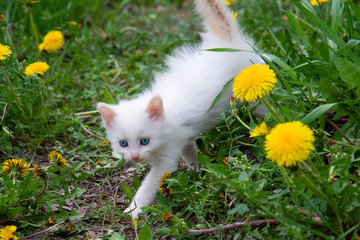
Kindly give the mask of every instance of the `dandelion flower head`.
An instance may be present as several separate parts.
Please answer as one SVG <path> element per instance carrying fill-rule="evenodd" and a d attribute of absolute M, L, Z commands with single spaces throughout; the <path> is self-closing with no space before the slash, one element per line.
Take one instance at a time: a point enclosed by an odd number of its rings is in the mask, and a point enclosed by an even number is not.
<path fill-rule="evenodd" d="M 9 46 L 0 44 L 0 61 L 4 61 L 6 59 L 5 56 L 10 56 L 12 53 L 12 51 L 11 51 Z"/>
<path fill-rule="evenodd" d="M 35 73 L 37 74 L 44 75 L 45 72 L 49 69 L 49 65 L 45 62 L 36 62 L 29 65 L 25 68 L 25 74 L 28 76 L 30 76 Z"/>
<path fill-rule="evenodd" d="M 5 172 L 8 176 L 13 177 L 22 177 L 28 174 L 29 167 L 26 161 L 24 161 L 21 159 L 9 159 L 5 161 L 2 166 L 2 172 Z"/>
<path fill-rule="evenodd" d="M 173 215 L 169 212 L 163 212 L 162 215 L 162 219 L 167 222 L 169 222 L 173 219 Z"/>
<path fill-rule="evenodd" d="M 46 34 L 44 38 L 42 43 L 39 46 L 39 50 L 41 51 L 45 50 L 49 53 L 52 53 L 60 49 L 61 49 L 64 44 L 64 37 L 61 31 L 50 31 L 50 32 Z"/>
<path fill-rule="evenodd" d="M 232 12 L 232 18 L 235 20 L 237 17 L 238 15 L 239 14 L 233 11 Z"/>
<path fill-rule="evenodd" d="M 234 96 L 240 99 L 241 102 L 245 101 L 249 102 L 254 101 L 262 97 L 267 94 L 273 89 L 275 85 L 274 85 L 277 81 L 276 76 L 273 70 L 267 65 L 263 65 L 255 64 L 243 70 L 235 77 L 233 87 Z"/>
<path fill-rule="evenodd" d="M 267 123 L 263 122 L 260 125 L 260 126 L 254 128 L 251 132 L 251 133 L 250 137 L 263 136 L 267 135 L 269 133 L 269 129 L 266 124 Z"/>
<path fill-rule="evenodd" d="M 53 166 L 57 166 L 66 167 L 64 166 L 68 163 L 66 161 L 61 154 L 56 151 L 53 151 L 48 155 L 48 159 Z"/>
<path fill-rule="evenodd" d="M 281 123 L 276 126 L 266 135 L 265 140 L 265 145 L 266 157 L 271 160 L 275 162 L 280 166 L 290 167 L 295 165 L 299 162 L 306 160 L 314 149 L 313 143 L 315 140 L 313 133 L 310 128 L 299 121 L 295 121 L 293 122 Z"/>
<path fill-rule="evenodd" d="M 320 4 L 321 4 L 325 2 L 328 2 L 328 0 L 311 0 L 310 2 L 312 6 L 318 6 L 320 2 Z"/>
<path fill-rule="evenodd" d="M 52 218 L 50 216 L 48 219 L 48 223 L 50 224 L 54 224 L 54 222 Z"/>
<path fill-rule="evenodd" d="M 110 143 L 109 142 L 108 140 L 104 140 L 98 144 L 98 146 L 102 146 Z"/>
<path fill-rule="evenodd" d="M 34 176 L 37 177 L 42 175 L 43 173 L 41 168 L 37 166 L 39 165 L 35 164 L 33 168 Z"/>
<path fill-rule="evenodd" d="M 164 175 L 160 180 L 160 184 L 159 191 L 161 192 L 165 192 L 167 188 L 166 187 L 165 179 L 167 179 L 171 177 L 171 173 L 168 171 L 166 171 Z"/>
<path fill-rule="evenodd" d="M 15 234 L 14 234 L 17 229 L 17 227 L 13 225 L 9 225 L 11 226 L 5 226 L 5 227 L 0 229 L 0 239 L 3 240 L 16 240 L 18 239 Z"/>

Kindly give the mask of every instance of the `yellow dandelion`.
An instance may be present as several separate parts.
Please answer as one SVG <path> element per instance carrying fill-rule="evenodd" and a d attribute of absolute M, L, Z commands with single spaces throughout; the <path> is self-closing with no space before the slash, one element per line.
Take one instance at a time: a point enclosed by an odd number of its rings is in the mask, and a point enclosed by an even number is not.
<path fill-rule="evenodd" d="M 26 161 L 24 161 L 21 159 L 9 159 L 5 161 L 2 166 L 2 172 L 5 172 L 8 176 L 13 177 L 20 177 L 27 175 L 29 171 L 29 166 L 28 166 Z"/>
<path fill-rule="evenodd" d="M 60 166 L 64 168 L 67 163 L 66 161 L 61 154 L 56 151 L 52 151 L 48 156 L 48 160 L 49 160 L 51 165 L 56 166 Z"/>
<path fill-rule="evenodd" d="M 233 11 L 232 12 L 232 18 L 235 20 L 238 15 L 239 14 Z"/>
<path fill-rule="evenodd" d="M 5 56 L 10 56 L 12 53 L 12 51 L 11 51 L 9 46 L 0 44 L 0 61 L 4 61 L 6 59 Z"/>
<path fill-rule="evenodd" d="M 293 122 L 281 123 L 276 126 L 266 135 L 265 140 L 265 145 L 266 157 L 275 162 L 280 166 L 290 167 L 295 165 L 299 162 L 306 160 L 314 149 L 313 143 L 315 140 L 313 133 L 310 128 L 299 121 L 295 121 Z"/>
<path fill-rule="evenodd" d="M 48 223 L 52 225 L 53 223 L 54 225 L 54 222 L 52 218 L 50 216 L 48 219 Z"/>
<path fill-rule="evenodd" d="M 263 122 L 260 125 L 260 126 L 254 128 L 251 132 L 251 133 L 250 137 L 263 136 L 267 135 L 269 133 L 269 129 L 266 124 L 267 123 Z"/>
<path fill-rule="evenodd" d="M 33 168 L 34 176 L 35 177 L 37 177 L 43 175 L 43 172 L 41 168 L 37 166 L 39 165 L 35 164 Z"/>
<path fill-rule="evenodd" d="M 62 31 L 50 31 L 50 32 L 46 34 L 44 38 L 42 43 L 39 46 L 39 50 L 41 51 L 45 50 L 49 53 L 52 53 L 60 49 L 61 49 L 64 44 L 64 38 L 62 33 L 60 32 Z"/>
<path fill-rule="evenodd" d="M 4 25 L 6 24 L 6 19 L 4 14 L 0 14 L 0 23 Z"/>
<path fill-rule="evenodd" d="M 134 228 L 138 228 L 140 223 L 142 222 L 142 220 L 137 218 L 132 218 L 132 223 L 134 227 Z"/>
<path fill-rule="evenodd" d="M 168 171 L 166 171 L 164 175 L 160 180 L 160 184 L 159 189 L 160 192 L 165 192 L 167 190 L 165 181 L 164 180 L 169 178 L 171 177 L 171 173 Z"/>
<path fill-rule="evenodd" d="M 223 2 L 227 5 L 231 5 L 231 4 L 230 0 L 223 0 Z"/>
<path fill-rule="evenodd" d="M 312 6 L 319 6 L 317 5 L 321 4 L 325 2 L 328 2 L 328 0 L 311 0 L 310 2 Z"/>
<path fill-rule="evenodd" d="M 5 227 L 0 229 L 0 239 L 3 240 L 16 240 L 18 239 L 15 234 L 14 234 L 17 229 L 17 227 L 13 225 L 9 226 L 5 226 Z"/>
<path fill-rule="evenodd" d="M 71 232 L 75 230 L 75 226 L 76 225 L 73 224 L 69 225 L 66 229 L 67 232 Z"/>
<path fill-rule="evenodd" d="M 25 74 L 28 76 L 30 76 L 35 73 L 36 74 L 44 75 L 45 72 L 49 69 L 49 65 L 45 62 L 36 62 L 29 65 L 25 68 Z"/>
<path fill-rule="evenodd" d="M 274 85 L 277 81 L 276 76 L 273 70 L 267 65 L 263 65 L 255 64 L 243 70 L 235 77 L 233 87 L 234 96 L 240 99 L 241 102 L 245 101 L 249 102 L 254 101 L 262 97 L 267 94 L 273 89 L 275 85 Z"/>
<path fill-rule="evenodd" d="M 39 0 L 37 1 L 25 1 L 26 4 L 33 4 L 38 3 L 41 1 Z"/>
<path fill-rule="evenodd" d="M 67 23 L 73 25 L 78 26 L 78 23 L 75 21 L 70 21 Z"/>
<path fill-rule="evenodd" d="M 99 147 L 106 144 L 109 144 L 109 141 L 108 140 L 104 140 L 98 144 Z"/>
<path fill-rule="evenodd" d="M 167 212 L 163 212 L 162 215 L 162 219 L 167 222 L 169 222 L 173 219 L 173 215 L 171 213 Z"/>

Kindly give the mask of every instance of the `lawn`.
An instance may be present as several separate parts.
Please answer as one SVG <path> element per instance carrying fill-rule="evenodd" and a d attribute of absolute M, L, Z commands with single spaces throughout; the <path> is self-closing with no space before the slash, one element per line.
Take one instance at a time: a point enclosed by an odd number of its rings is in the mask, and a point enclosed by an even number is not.
<path fill-rule="evenodd" d="M 264 119 L 255 119 L 247 102 L 238 107 L 230 101 L 230 113 L 219 113 L 220 125 L 197 138 L 200 166 L 199 172 L 189 169 L 180 161 L 180 169 L 163 180 L 155 203 L 145 209 L 137 220 L 123 213 L 148 169 L 147 164 L 132 165 L 123 161 L 122 157 L 112 152 L 96 108 L 97 102 L 115 103 L 120 99 L 131 99 L 148 86 L 154 72 L 164 70 L 163 60 L 177 45 L 199 42 L 200 19 L 193 10 L 193 2 L 186 0 L 111 1 L 92 0 L 40 1 L 4 0 L 0 2 L 1 47 L 0 98 L 0 239 L 173 239 L 360 239 L 360 46 L 360 16 L 359 1 L 260 0 L 254 1 L 233 0 L 227 1 L 236 21 L 254 38 L 277 79 L 275 88 L 259 100 L 270 109 Z M 295 160 L 288 165 L 288 158 L 279 160 L 285 151 L 282 144 L 274 144 L 280 137 L 273 137 L 278 129 L 294 137 L 290 155 Z M 54 50 L 46 44 L 46 36 L 60 35 L 64 43 Z M 36 70 L 33 63 L 39 63 L 43 73 L 31 74 L 30 70 Z M 308 154 L 301 149 L 308 142 Z M 249 135 L 260 130 L 258 136 Z"/>

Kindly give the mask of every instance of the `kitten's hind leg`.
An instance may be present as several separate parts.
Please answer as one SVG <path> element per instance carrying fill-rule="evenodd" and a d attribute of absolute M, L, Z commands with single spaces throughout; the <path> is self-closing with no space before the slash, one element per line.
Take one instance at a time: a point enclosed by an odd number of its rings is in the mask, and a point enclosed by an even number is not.
<path fill-rule="evenodd" d="M 199 171 L 198 155 L 198 151 L 196 145 L 193 141 L 191 141 L 184 147 L 182 157 L 183 159 L 189 166 L 197 171 Z"/>

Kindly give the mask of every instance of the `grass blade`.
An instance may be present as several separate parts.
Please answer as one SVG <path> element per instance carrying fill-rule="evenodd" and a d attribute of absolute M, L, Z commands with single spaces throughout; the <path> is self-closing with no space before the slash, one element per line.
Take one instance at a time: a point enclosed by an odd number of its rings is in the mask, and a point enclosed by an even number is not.
<path fill-rule="evenodd" d="M 305 124 L 308 124 L 314 120 L 321 116 L 332 107 L 336 105 L 338 103 L 329 103 L 331 104 L 326 104 L 319 106 L 312 111 L 304 117 L 301 121 L 302 122 Z"/>

